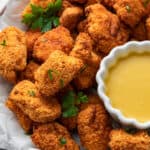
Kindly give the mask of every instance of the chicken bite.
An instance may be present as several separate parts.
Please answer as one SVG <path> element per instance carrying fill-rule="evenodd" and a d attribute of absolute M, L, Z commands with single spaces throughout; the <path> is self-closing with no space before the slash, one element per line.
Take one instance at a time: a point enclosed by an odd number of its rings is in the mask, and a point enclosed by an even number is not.
<path fill-rule="evenodd" d="M 148 17 L 146 21 L 146 27 L 147 37 L 149 41 L 150 39 L 150 17 Z"/>
<path fill-rule="evenodd" d="M 40 31 L 34 30 L 29 30 L 25 33 L 26 35 L 27 43 L 27 47 L 28 53 L 32 53 L 34 44 L 35 42 L 42 34 Z"/>
<path fill-rule="evenodd" d="M 132 31 L 132 35 L 131 33 L 132 37 L 133 39 L 134 37 L 134 39 L 139 41 L 143 41 L 147 39 L 147 33 L 145 23 L 145 21 L 141 21 L 138 25 L 137 24 L 133 30 Z"/>
<path fill-rule="evenodd" d="M 111 125 L 109 119 L 109 117 L 102 103 L 100 104 L 96 104 L 90 105 L 85 109 L 80 112 L 78 116 L 78 131 L 81 142 L 84 147 L 85 148 L 89 150 L 106 150 L 108 147 L 109 138 L 109 134 L 111 129 Z"/>
<path fill-rule="evenodd" d="M 9 99 L 11 99 L 16 105 L 17 106 L 32 120 L 36 122 L 43 123 L 52 121 L 59 117 L 61 113 L 61 107 L 56 98 L 53 97 L 49 98 L 45 98 L 40 96 L 35 86 L 32 82 L 25 80 L 20 82 L 13 88 L 13 89 L 10 94 Z"/>
<path fill-rule="evenodd" d="M 61 16 L 60 17 L 60 24 L 65 27 L 69 29 L 69 30 L 73 30 L 76 26 L 80 20 L 83 15 L 83 9 L 79 7 L 69 7 L 67 8 L 63 11 Z"/>
<path fill-rule="evenodd" d="M 115 9 L 117 14 L 122 21 L 126 24 L 133 28 L 134 27 L 139 23 L 141 19 L 145 14 L 145 10 L 143 4 L 142 5 L 141 0 L 117 0 L 114 5 L 114 9 Z"/>
<path fill-rule="evenodd" d="M 47 32 L 40 37 L 38 39 L 35 43 L 34 46 L 33 53 L 33 57 L 39 60 L 40 61 L 44 62 L 49 56 L 53 51 L 58 50 L 64 51 L 64 52 L 68 54 L 72 48 L 73 46 L 73 40 L 70 34 L 69 30 L 61 26 L 58 27 Z"/>
<path fill-rule="evenodd" d="M 117 129 L 119 130 L 112 130 L 110 134 L 110 140 L 109 145 L 111 149 L 112 150 L 149 150 L 150 148 L 150 138 L 149 136 L 146 132 L 142 131 L 141 131 L 137 133 L 132 135 L 132 134 L 127 133 L 123 130 L 121 129 Z"/>
<path fill-rule="evenodd" d="M 35 83 L 37 88 L 40 93 L 46 96 L 51 96 L 55 94 L 61 89 L 68 85 L 71 80 L 76 77 L 76 76 L 80 70 L 82 68 L 83 64 L 81 60 L 65 54 L 64 52 L 56 50 L 56 51 L 53 52 L 46 61 L 46 62 L 41 65 L 38 69 L 35 74 Z"/>
<path fill-rule="evenodd" d="M 4 78 L 11 83 L 16 83 L 17 76 L 17 72 L 20 71 L 24 70 L 26 66 L 27 53 L 26 40 L 24 32 L 23 32 L 15 27 L 11 26 L 4 29 L 4 30 L 0 32 L 0 75 Z"/>
<path fill-rule="evenodd" d="M 20 108 L 13 103 L 13 100 L 12 102 L 9 98 L 6 102 L 6 106 L 16 115 L 17 119 L 21 126 L 25 131 L 26 133 L 30 133 L 32 130 L 33 125 L 33 121 L 25 114 L 24 113 Z"/>
<path fill-rule="evenodd" d="M 79 148 L 77 144 L 75 142 L 71 137 L 69 133 L 66 128 L 59 124 L 54 122 L 54 123 L 47 124 L 43 125 L 40 126 L 36 129 L 31 137 L 33 142 L 36 146 L 42 150 L 79 150 Z"/>
<path fill-rule="evenodd" d="M 85 10 L 87 18 L 87 31 L 92 39 L 93 39 L 95 44 L 95 48 L 98 52 L 109 53 L 112 48 L 114 48 L 114 47 L 125 43 L 128 39 L 129 34 L 125 27 L 121 25 L 121 24 L 117 15 L 113 14 L 106 9 L 103 5 L 99 4 L 95 4 L 87 7 Z"/>
<path fill-rule="evenodd" d="M 34 76 L 34 74 L 39 67 L 40 65 L 33 61 L 29 61 L 29 62 L 26 67 L 25 70 L 20 73 L 20 79 L 18 80 L 25 80 L 26 79 L 33 82 L 35 81 Z"/>

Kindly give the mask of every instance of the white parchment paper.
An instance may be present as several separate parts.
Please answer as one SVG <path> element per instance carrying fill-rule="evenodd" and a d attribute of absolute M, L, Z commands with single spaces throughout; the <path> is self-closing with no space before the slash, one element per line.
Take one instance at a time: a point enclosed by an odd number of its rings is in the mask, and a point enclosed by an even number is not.
<path fill-rule="evenodd" d="M 38 150 L 31 141 L 30 136 L 26 135 L 23 130 L 18 123 L 15 116 L 14 115 L 11 111 L 9 111 L 5 105 L 5 101 L 7 98 L 12 86 L 5 81 L 0 77 L 0 149 L 15 150 Z M 21 22 L 21 13 L 24 8 L 29 1 L 30 0 L 9 0 L 7 7 L 4 13 L 0 18 L 0 30 L 8 26 L 15 26 L 23 30 L 27 29 L 26 28 Z M 73 135 L 77 142 L 79 142 L 79 140 L 76 135 Z M 1 4 L 1 0 L 0 1 L 0 6 Z"/>

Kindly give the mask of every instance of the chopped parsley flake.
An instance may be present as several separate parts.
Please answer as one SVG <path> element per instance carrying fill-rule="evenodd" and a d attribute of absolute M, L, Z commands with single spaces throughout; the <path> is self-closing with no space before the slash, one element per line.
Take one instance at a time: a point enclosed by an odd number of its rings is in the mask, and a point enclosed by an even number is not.
<path fill-rule="evenodd" d="M 5 46 L 6 46 L 6 40 L 3 40 L 2 44 L 1 42 L 0 45 Z"/>
<path fill-rule="evenodd" d="M 131 7 L 128 5 L 126 5 L 126 9 L 129 14 L 131 11 Z"/>
<path fill-rule="evenodd" d="M 48 72 L 48 76 L 51 81 L 53 80 L 53 74 L 51 73 L 54 73 L 58 75 L 58 72 L 54 70 L 49 69 Z"/>
<path fill-rule="evenodd" d="M 35 96 L 35 92 L 33 90 L 29 90 L 28 92 L 29 96 L 35 97 L 33 96 Z"/>
<path fill-rule="evenodd" d="M 61 145 L 65 145 L 67 142 L 67 140 L 63 137 L 61 138 L 60 139 L 60 143 Z"/>

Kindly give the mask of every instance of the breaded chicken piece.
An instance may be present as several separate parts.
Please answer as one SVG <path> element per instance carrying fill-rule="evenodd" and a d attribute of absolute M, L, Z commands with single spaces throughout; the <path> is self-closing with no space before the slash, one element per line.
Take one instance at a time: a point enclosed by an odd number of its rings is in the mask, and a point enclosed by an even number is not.
<path fill-rule="evenodd" d="M 17 72 L 20 71 L 24 70 L 26 66 L 27 53 L 26 40 L 24 32 L 23 32 L 15 27 L 11 26 L 4 29 L 4 30 L 0 32 L 0 75 L 7 80 L 12 83 L 16 83 L 17 76 Z"/>
<path fill-rule="evenodd" d="M 141 21 L 138 25 L 136 25 L 132 31 L 131 35 L 133 36 L 131 37 L 139 41 L 143 41 L 147 39 L 147 33 L 145 23 L 145 21 Z"/>
<path fill-rule="evenodd" d="M 79 33 L 76 39 L 74 47 L 70 53 L 70 56 L 76 57 L 84 61 L 85 62 L 89 61 L 90 58 L 91 60 L 91 53 L 93 49 L 93 42 L 90 37 L 87 33 L 82 32 L 80 33 Z"/>
<path fill-rule="evenodd" d="M 83 9 L 79 7 L 69 7 L 65 9 L 62 13 L 60 17 L 60 24 L 65 27 L 69 29 L 69 30 L 73 30 L 77 25 L 83 15 Z"/>
<path fill-rule="evenodd" d="M 37 6 L 39 6 L 43 8 L 46 8 L 47 7 L 49 3 L 54 2 L 56 1 L 54 0 L 30 0 L 29 4 L 26 6 L 22 13 L 22 17 L 23 16 L 27 14 L 32 13 L 31 4 L 33 4 Z"/>
<path fill-rule="evenodd" d="M 33 125 L 33 121 L 25 114 L 23 112 L 18 106 L 16 106 L 12 100 L 8 99 L 6 102 L 6 106 L 16 115 L 17 119 L 21 126 L 25 131 L 26 133 L 30 133 L 30 132 L 32 129 Z"/>
<path fill-rule="evenodd" d="M 99 67 L 100 61 L 101 61 L 101 57 L 100 56 L 93 52 L 91 54 L 91 58 L 89 59 L 87 63 L 86 62 L 80 71 L 80 74 L 74 79 L 74 83 L 77 88 L 78 89 L 83 90 L 81 89 L 86 89 L 91 87 L 96 83 L 95 80 L 96 73 Z"/>
<path fill-rule="evenodd" d="M 146 20 L 146 29 L 147 35 L 147 39 L 150 40 L 150 18 L 149 16 Z"/>
<path fill-rule="evenodd" d="M 132 134 L 127 133 L 123 130 L 121 129 L 117 129 L 119 130 L 112 130 L 110 134 L 110 138 L 111 142 L 110 140 L 109 145 L 111 149 L 112 150 L 150 150 L 150 138 L 146 132 L 142 131 L 141 131 L 137 133 L 132 135 Z"/>
<path fill-rule="evenodd" d="M 134 27 L 139 23 L 141 19 L 145 14 L 145 10 L 143 4 L 142 5 L 141 0 L 117 0 L 114 5 L 114 9 L 115 9 L 117 14 L 122 21 L 126 24 L 133 28 Z"/>
<path fill-rule="evenodd" d="M 123 44 L 128 40 L 128 32 L 120 23 L 119 19 L 117 15 L 113 14 L 106 9 L 103 5 L 99 4 L 95 4 L 87 7 L 85 10 L 87 18 L 87 29 L 89 34 L 94 41 L 95 43 L 95 48 L 98 52 L 109 53 L 111 49 L 115 47 L 116 46 Z"/>
<path fill-rule="evenodd" d="M 109 122 L 109 117 L 102 103 L 100 104 L 90 105 L 85 109 L 80 112 L 78 116 L 78 131 L 81 142 L 84 148 L 88 149 L 89 150 L 106 150 L 108 147 L 109 138 L 109 134 L 111 129 L 110 120 Z"/>
<path fill-rule="evenodd" d="M 56 98 L 45 98 L 40 96 L 35 86 L 32 82 L 25 80 L 20 82 L 13 88 L 13 89 L 10 94 L 9 99 L 10 99 L 33 121 L 43 123 L 52 121 L 59 117 L 61 113 L 61 107 Z"/>
<path fill-rule="evenodd" d="M 51 54 L 47 60 L 39 67 L 35 74 L 35 83 L 37 88 L 40 93 L 46 96 L 51 96 L 55 94 L 61 89 L 68 85 L 71 80 L 76 77 L 76 76 L 82 67 L 83 65 L 82 60 L 76 58 L 71 56 L 66 55 L 64 52 L 56 50 L 52 53 Z"/>
<path fill-rule="evenodd" d="M 33 142 L 36 146 L 42 150 L 79 150 L 79 148 L 77 144 L 75 142 L 71 137 L 69 133 L 66 128 L 59 124 L 54 122 L 54 123 L 47 124 L 39 126 L 34 132 L 32 136 L 31 137 Z"/>
<path fill-rule="evenodd" d="M 34 30 L 29 30 L 24 34 L 26 34 L 27 44 L 28 53 L 32 53 L 34 44 L 35 42 L 42 34 L 40 31 Z"/>
<path fill-rule="evenodd" d="M 26 80 L 24 79 L 34 82 L 35 81 L 34 76 L 34 74 L 39 67 L 40 65 L 33 61 L 29 61 L 29 62 L 26 67 L 24 71 L 20 73 L 20 80 Z"/>
<path fill-rule="evenodd" d="M 40 37 L 38 39 L 35 43 L 34 45 L 33 56 L 34 58 L 38 59 L 38 60 L 43 62 L 49 57 L 50 53 L 51 53 L 56 50 L 60 50 L 63 51 L 68 54 L 72 48 L 73 46 L 73 40 L 70 34 L 69 30 L 61 26 L 58 27 L 47 32 Z"/>
<path fill-rule="evenodd" d="M 77 126 L 77 116 L 73 117 L 65 118 L 61 117 L 60 119 L 60 123 L 65 126 L 68 130 L 72 130 L 76 128 Z"/>

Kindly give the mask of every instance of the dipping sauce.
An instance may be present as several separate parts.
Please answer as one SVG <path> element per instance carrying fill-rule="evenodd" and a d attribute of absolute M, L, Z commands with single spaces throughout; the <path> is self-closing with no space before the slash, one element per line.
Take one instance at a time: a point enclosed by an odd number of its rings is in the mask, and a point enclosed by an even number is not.
<path fill-rule="evenodd" d="M 128 56 L 124 58 L 118 60 L 118 61 L 114 66 L 110 68 L 108 75 L 108 76 L 105 81 L 106 83 L 106 94 L 110 99 L 111 103 L 113 107 L 119 109 L 126 117 L 131 118 L 135 118 L 139 121 L 141 122 L 145 122 L 150 121 L 150 54 L 148 53 L 138 54 L 134 53 L 134 54 Z"/>

